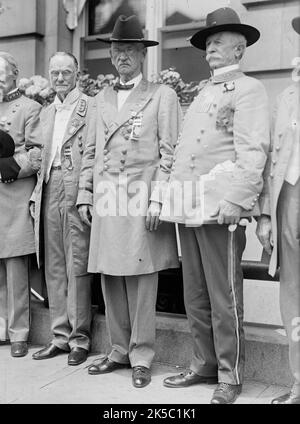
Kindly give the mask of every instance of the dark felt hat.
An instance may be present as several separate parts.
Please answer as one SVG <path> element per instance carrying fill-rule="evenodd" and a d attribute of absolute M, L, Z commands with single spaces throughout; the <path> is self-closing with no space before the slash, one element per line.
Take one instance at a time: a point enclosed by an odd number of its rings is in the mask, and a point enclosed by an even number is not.
<path fill-rule="evenodd" d="M 141 25 L 136 15 L 134 15 L 127 17 L 124 15 L 120 15 L 116 20 L 112 34 L 110 38 L 102 38 L 98 37 L 97 40 L 109 43 L 116 42 L 126 42 L 130 43 L 135 42 L 139 42 L 143 43 L 145 47 L 149 47 L 154 46 L 160 44 L 156 41 L 150 40 L 145 39 L 143 33 Z"/>
<path fill-rule="evenodd" d="M 238 15 L 234 10 L 228 7 L 224 7 L 216 10 L 208 14 L 206 20 L 206 27 L 194 34 L 190 39 L 191 44 L 195 47 L 202 50 L 206 50 L 206 41 L 209 36 L 216 33 L 224 31 L 236 32 L 244 35 L 247 41 L 247 47 L 253 44 L 258 40 L 260 36 L 260 32 L 256 28 L 246 24 L 242 24 Z"/>
<path fill-rule="evenodd" d="M 300 16 L 295 18 L 292 21 L 292 25 L 295 31 L 299 34 L 300 34 Z"/>
<path fill-rule="evenodd" d="M 13 138 L 6 132 L 0 129 L 0 158 L 7 158 L 13 156 L 15 151 L 15 144 Z"/>

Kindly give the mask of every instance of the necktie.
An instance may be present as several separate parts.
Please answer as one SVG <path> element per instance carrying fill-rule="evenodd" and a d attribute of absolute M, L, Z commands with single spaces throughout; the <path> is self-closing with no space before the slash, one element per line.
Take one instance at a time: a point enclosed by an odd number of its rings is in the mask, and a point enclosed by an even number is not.
<path fill-rule="evenodd" d="M 124 84 L 124 85 L 119 83 L 118 81 L 114 86 L 113 89 L 117 91 L 122 90 L 132 90 L 130 89 L 134 88 L 134 84 L 127 84 L 129 85 Z"/>

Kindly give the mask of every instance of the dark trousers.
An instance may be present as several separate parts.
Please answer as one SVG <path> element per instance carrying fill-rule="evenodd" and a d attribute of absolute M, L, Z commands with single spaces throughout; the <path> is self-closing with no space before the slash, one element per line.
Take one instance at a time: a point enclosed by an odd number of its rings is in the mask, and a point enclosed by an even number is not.
<path fill-rule="evenodd" d="M 246 241 L 244 227 L 238 226 L 235 232 L 229 232 L 227 225 L 206 225 L 194 228 L 179 225 L 179 231 L 182 254 L 182 262 L 183 270 L 185 307 L 193 340 L 193 355 L 190 369 L 201 376 L 218 376 L 218 381 L 233 384 L 242 384 L 243 378 L 245 350 L 244 343 L 243 318 L 243 276 L 241 266 L 241 260 Z"/>

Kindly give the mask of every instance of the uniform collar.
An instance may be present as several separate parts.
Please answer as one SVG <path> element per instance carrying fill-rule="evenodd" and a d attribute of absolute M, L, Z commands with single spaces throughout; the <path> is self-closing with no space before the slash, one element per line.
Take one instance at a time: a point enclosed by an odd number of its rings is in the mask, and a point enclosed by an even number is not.
<path fill-rule="evenodd" d="M 213 76 L 212 74 L 211 81 L 214 83 L 219 83 L 231 81 L 231 80 L 236 79 L 242 76 L 243 74 L 240 68 L 240 64 L 236 64 L 228 66 L 213 70 Z"/>
<path fill-rule="evenodd" d="M 14 100 L 17 99 L 22 96 L 22 94 L 19 89 L 20 88 L 15 88 L 5 95 L 3 99 L 4 102 L 9 102 Z"/>

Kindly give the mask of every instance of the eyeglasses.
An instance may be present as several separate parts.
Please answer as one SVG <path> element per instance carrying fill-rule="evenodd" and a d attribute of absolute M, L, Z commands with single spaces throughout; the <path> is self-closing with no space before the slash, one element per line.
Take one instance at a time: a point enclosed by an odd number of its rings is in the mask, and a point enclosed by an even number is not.
<path fill-rule="evenodd" d="M 50 71 L 50 73 L 51 77 L 56 78 L 58 78 L 60 74 L 61 74 L 64 79 L 67 79 L 74 75 L 74 72 L 70 71 L 71 70 L 66 70 L 58 71 L 52 70 L 54 71 Z"/>

